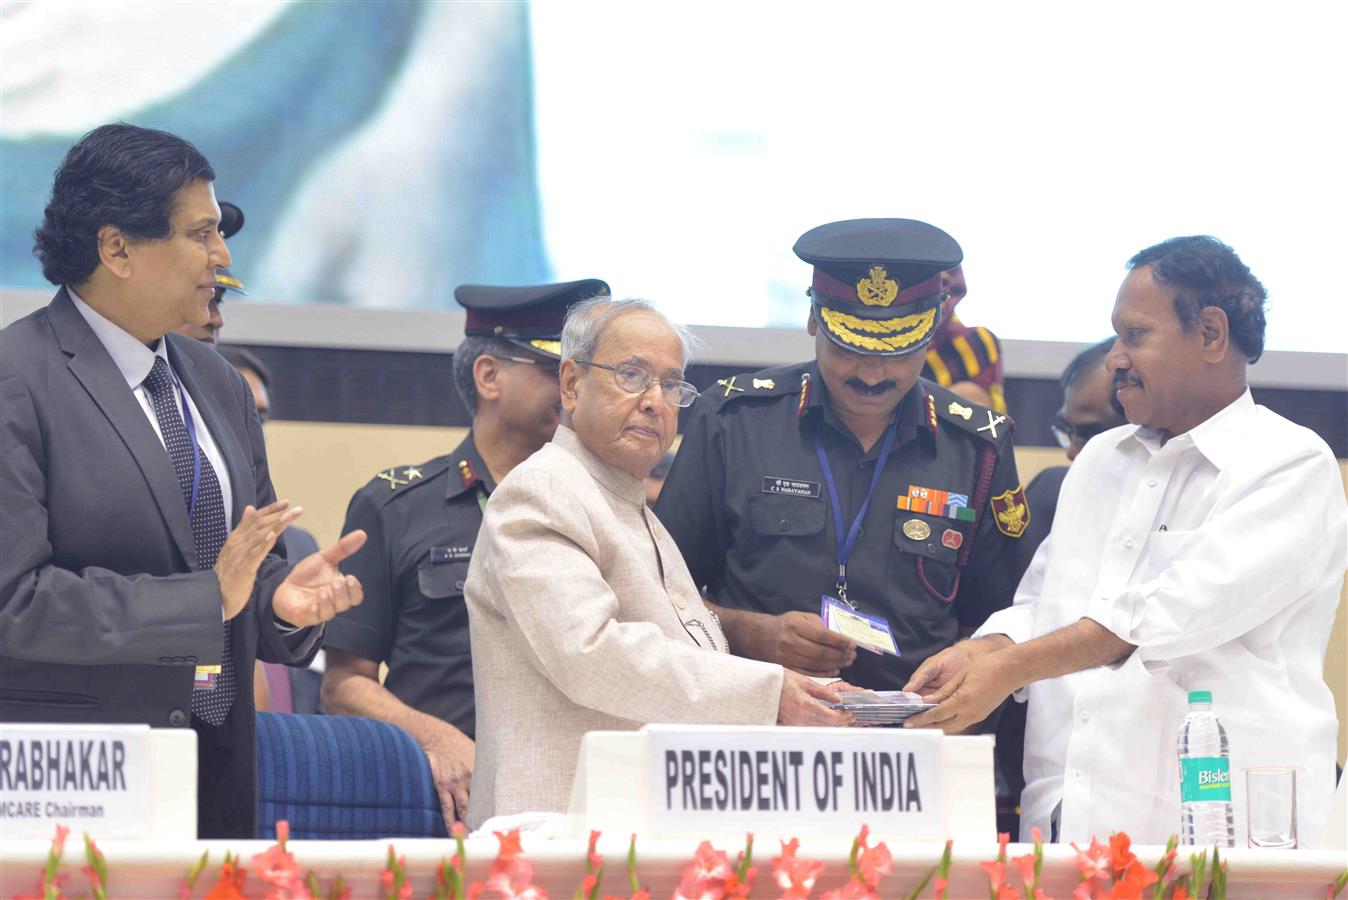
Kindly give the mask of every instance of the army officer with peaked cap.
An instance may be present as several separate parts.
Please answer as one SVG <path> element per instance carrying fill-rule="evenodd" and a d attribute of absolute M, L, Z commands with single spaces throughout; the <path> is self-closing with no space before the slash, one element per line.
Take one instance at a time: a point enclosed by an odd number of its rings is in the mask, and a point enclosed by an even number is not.
<path fill-rule="evenodd" d="M 697 402 L 655 511 L 680 547 L 694 577 L 716 604 L 733 651 L 821 676 L 839 673 L 855 686 L 899 690 L 922 660 L 953 643 L 992 611 L 1009 605 L 1024 562 L 1016 548 L 1029 517 L 1011 448 L 1012 420 L 919 378 L 926 348 L 939 327 L 944 293 L 940 274 L 961 264 L 962 248 L 936 226 L 908 219 L 859 219 L 826 224 L 801 235 L 794 252 L 813 269 L 807 330 L 815 339 L 815 360 L 726 378 L 707 388 Z M 824 628 L 819 614 L 825 595 L 888 624 L 899 656 L 875 654 Z"/>
<path fill-rule="evenodd" d="M 462 593 L 488 494 L 509 471 L 551 439 L 558 423 L 560 335 L 566 309 L 580 300 L 610 293 L 605 281 L 589 280 L 526 287 L 460 286 L 454 295 L 467 310 L 465 337 L 453 356 L 454 383 L 472 416 L 472 431 L 452 453 L 418 464 L 396 465 L 377 474 L 350 502 L 346 522 L 362 522 L 370 537 L 363 551 L 347 560 L 344 569 L 369 585 L 361 614 L 338 617 L 330 624 L 325 641 L 328 657 L 322 695 L 327 712 L 367 716 L 392 722 L 412 734 L 428 754 L 447 824 L 466 815 L 474 758 L 475 710 L 467 613 Z M 389 667 L 383 685 L 377 678 L 381 662 Z"/>

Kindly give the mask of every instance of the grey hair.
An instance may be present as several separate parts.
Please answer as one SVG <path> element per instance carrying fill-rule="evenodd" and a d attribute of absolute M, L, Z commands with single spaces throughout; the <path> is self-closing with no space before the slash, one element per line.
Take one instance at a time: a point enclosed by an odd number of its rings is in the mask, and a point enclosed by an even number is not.
<path fill-rule="evenodd" d="M 471 416 L 477 412 L 478 398 L 473 372 L 473 367 L 477 358 L 483 355 L 499 357 L 519 356 L 517 349 L 507 341 L 489 336 L 466 336 L 453 353 L 452 362 L 452 375 L 455 388 Z"/>
<path fill-rule="evenodd" d="M 682 367 L 686 368 L 696 350 L 701 348 L 702 342 L 685 327 L 672 321 L 647 300 L 637 298 L 615 299 L 605 296 L 598 296 L 578 303 L 569 309 L 564 322 L 561 339 L 561 359 L 593 359 L 603 333 L 609 324 L 623 315 L 635 312 L 649 312 L 659 317 L 673 332 L 680 342 L 682 354 Z"/>

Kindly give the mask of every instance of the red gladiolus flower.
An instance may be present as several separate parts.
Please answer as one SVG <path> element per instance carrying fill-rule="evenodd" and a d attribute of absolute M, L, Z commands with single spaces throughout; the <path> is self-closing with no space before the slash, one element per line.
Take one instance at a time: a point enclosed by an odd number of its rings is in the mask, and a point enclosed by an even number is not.
<path fill-rule="evenodd" d="M 1036 856 L 1033 853 L 1013 858 L 1011 861 L 1016 867 L 1020 874 L 1023 881 L 1027 886 L 1033 883 L 1035 875 Z"/>
<path fill-rule="evenodd" d="M 800 842 L 794 838 L 789 842 L 782 842 L 782 854 L 772 860 L 772 871 L 774 880 L 782 892 L 782 900 L 804 900 L 810 896 L 817 878 L 825 868 L 825 862 L 800 859 L 796 855 Z"/>
<path fill-rule="evenodd" d="M 227 861 L 222 864 L 219 879 L 206 895 L 205 900 L 245 900 L 243 886 L 247 876 L 247 869 L 238 865 L 234 862 Z"/>
<path fill-rule="evenodd" d="M 494 832 L 499 842 L 499 847 L 497 861 L 502 862 L 508 862 L 514 859 L 522 853 L 520 830 L 515 828 L 506 833 Z"/>
<path fill-rule="evenodd" d="M 1114 900 L 1141 900 L 1143 891 L 1150 885 L 1158 882 L 1158 874 L 1136 861 L 1128 866 L 1123 878 L 1115 882 L 1110 897 Z"/>
<path fill-rule="evenodd" d="M 58 824 L 55 828 L 55 835 L 52 844 L 51 853 L 59 857 L 63 852 L 65 842 L 70 832 L 70 828 Z"/>
<path fill-rule="evenodd" d="M 546 900 L 546 892 L 532 884 L 532 864 L 521 858 L 522 852 L 519 829 L 513 829 L 506 833 L 495 832 L 499 845 L 498 855 L 491 865 L 486 883 L 472 885 L 468 890 L 468 897 L 477 897 L 485 890 L 494 891 L 498 897 L 520 900 Z"/>
<path fill-rule="evenodd" d="M 1124 832 L 1112 834 L 1109 840 L 1110 862 L 1115 874 L 1122 875 L 1131 864 L 1137 861 L 1137 857 L 1130 851 L 1130 837 Z"/>
<path fill-rule="evenodd" d="M 499 897 L 515 900 L 546 900 L 547 895 L 542 889 L 532 885 L 532 866 L 527 861 L 516 859 L 499 867 L 495 864 L 485 884 L 486 889 L 495 891 Z"/>
<path fill-rule="evenodd" d="M 882 842 L 873 848 L 864 846 L 857 858 L 858 877 L 866 884 L 872 887 L 876 887 L 883 876 L 889 874 L 891 870 L 892 856 L 886 845 Z"/>
<path fill-rule="evenodd" d="M 715 849 L 709 841 L 703 841 L 699 845 L 692 860 L 684 869 L 674 896 L 675 900 L 722 900 L 725 894 L 725 886 L 728 879 L 734 878 L 734 872 L 726 853 Z"/>
<path fill-rule="evenodd" d="M 277 824 L 278 842 L 263 853 L 252 856 L 253 872 L 268 885 L 267 900 L 292 900 L 292 898 L 307 898 L 309 894 L 302 872 L 292 853 L 284 849 L 288 834 L 288 823 L 280 820 Z"/>
<path fill-rule="evenodd" d="M 998 861 L 986 861 L 978 864 L 987 874 L 989 881 L 989 886 L 992 891 L 999 891 L 1005 883 L 1005 863 Z"/>
<path fill-rule="evenodd" d="M 1077 861 L 1081 878 L 1085 882 L 1108 881 L 1111 877 L 1109 847 L 1101 844 L 1093 836 L 1089 849 L 1083 850 L 1074 843 L 1071 844 L 1077 855 Z"/>
<path fill-rule="evenodd" d="M 853 876 L 841 889 L 827 892 L 822 896 L 821 900 L 880 900 L 880 895 L 873 887 Z"/>
<path fill-rule="evenodd" d="M 940 900 L 944 897 L 948 884 L 948 879 L 937 877 L 933 883 L 933 900 Z"/>
<path fill-rule="evenodd" d="M 596 872 L 603 868 L 603 857 L 596 852 L 597 841 L 601 835 L 601 831 L 591 831 L 590 834 L 587 852 L 587 857 L 591 870 Z M 586 894 L 589 895 L 589 890 L 586 890 Z"/>
<path fill-rule="evenodd" d="M 104 889 L 99 876 L 92 866 L 85 866 L 81 868 L 81 872 L 86 875 L 91 884 L 93 890 L 97 892 Z"/>

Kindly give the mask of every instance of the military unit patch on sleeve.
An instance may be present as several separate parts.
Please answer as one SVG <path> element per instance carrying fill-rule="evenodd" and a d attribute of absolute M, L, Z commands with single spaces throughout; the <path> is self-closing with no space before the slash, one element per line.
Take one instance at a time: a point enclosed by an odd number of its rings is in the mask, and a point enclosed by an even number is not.
<path fill-rule="evenodd" d="M 1029 524 L 1031 512 L 1025 494 L 1023 486 L 1018 486 L 1013 490 L 1009 490 L 991 498 L 990 502 L 996 526 L 1000 532 L 1009 537 L 1018 538 L 1022 536 Z"/>

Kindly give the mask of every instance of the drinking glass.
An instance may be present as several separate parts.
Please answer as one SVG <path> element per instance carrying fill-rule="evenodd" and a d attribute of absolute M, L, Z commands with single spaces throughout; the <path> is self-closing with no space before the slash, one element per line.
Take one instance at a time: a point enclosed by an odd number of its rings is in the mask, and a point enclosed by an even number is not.
<path fill-rule="evenodd" d="M 1278 767 L 1245 768 L 1248 846 L 1252 848 L 1273 849 L 1292 849 L 1297 848 L 1296 767 Z"/>

